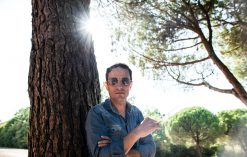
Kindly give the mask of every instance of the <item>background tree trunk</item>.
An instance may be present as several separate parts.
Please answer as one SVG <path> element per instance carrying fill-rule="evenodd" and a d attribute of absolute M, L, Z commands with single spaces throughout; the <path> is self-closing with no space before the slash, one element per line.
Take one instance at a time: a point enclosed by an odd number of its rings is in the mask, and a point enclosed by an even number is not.
<path fill-rule="evenodd" d="M 62 0 L 44 1 L 36 0 L 32 0 L 32 47 L 30 59 L 30 65 L 28 83 L 28 89 L 30 101 L 30 111 L 28 149 L 28 157 L 77 157 L 88 156 L 84 126 L 87 112 L 91 106 L 97 104 L 100 99 L 100 89 L 99 80 L 93 45 L 91 35 L 79 29 L 81 20 L 86 21 L 89 17 L 89 8 L 90 0 L 74 0 L 70 1 Z"/>

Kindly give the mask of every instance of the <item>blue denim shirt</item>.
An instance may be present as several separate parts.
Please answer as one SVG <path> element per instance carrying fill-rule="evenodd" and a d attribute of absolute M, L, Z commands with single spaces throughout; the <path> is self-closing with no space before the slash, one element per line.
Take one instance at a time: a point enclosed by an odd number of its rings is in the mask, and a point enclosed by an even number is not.
<path fill-rule="evenodd" d="M 128 103 L 127 102 L 126 114 L 125 118 L 118 114 L 117 110 L 113 106 L 108 98 L 106 101 L 91 108 L 87 116 L 86 125 L 87 141 L 88 147 L 90 152 L 93 157 L 125 157 L 124 150 L 123 139 L 126 135 L 140 124 L 144 119 L 142 114 L 140 110 L 136 107 Z M 132 148 L 138 150 L 141 154 L 142 157 L 154 157 L 156 150 L 155 144 L 151 135 L 151 134 L 143 138 L 139 139 Z M 100 148 L 97 144 L 101 136 L 107 136 L 111 138 L 111 143 L 104 147 Z"/>

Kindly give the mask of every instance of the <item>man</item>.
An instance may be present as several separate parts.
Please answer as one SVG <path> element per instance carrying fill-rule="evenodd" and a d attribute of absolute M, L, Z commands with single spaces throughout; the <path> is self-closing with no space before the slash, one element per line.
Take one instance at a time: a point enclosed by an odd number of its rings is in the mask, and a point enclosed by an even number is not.
<path fill-rule="evenodd" d="M 154 157 L 156 149 L 155 144 L 152 138 L 151 133 L 159 128 L 159 123 L 151 118 L 144 118 L 140 110 L 136 107 L 127 102 L 127 98 L 132 85 L 132 72 L 130 68 L 126 65 L 122 63 L 118 63 L 113 65 L 106 70 L 106 79 L 105 86 L 108 91 L 110 99 L 108 99 L 104 102 L 95 106 L 89 111 L 86 122 L 86 127 L 88 147 L 90 152 L 93 157 L 125 157 L 123 156 L 132 157 Z"/>

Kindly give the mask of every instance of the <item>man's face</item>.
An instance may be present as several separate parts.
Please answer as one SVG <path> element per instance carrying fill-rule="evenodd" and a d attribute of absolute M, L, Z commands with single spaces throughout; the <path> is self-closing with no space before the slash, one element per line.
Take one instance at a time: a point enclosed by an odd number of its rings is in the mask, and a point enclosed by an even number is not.
<path fill-rule="evenodd" d="M 111 69 L 113 70 L 108 74 L 108 79 L 106 83 L 105 84 L 106 88 L 108 91 L 110 98 L 114 101 L 126 101 L 127 98 L 129 94 L 129 92 L 131 88 L 132 83 L 130 79 L 130 76 L 128 70 L 118 67 L 118 68 Z"/>

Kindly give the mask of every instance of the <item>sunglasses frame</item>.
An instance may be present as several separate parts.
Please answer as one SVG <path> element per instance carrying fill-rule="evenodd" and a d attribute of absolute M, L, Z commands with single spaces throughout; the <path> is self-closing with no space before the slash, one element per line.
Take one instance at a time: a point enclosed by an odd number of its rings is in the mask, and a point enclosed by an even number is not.
<path fill-rule="evenodd" d="M 109 78 L 107 81 L 107 84 L 114 86 L 120 83 L 118 82 L 121 82 L 121 85 L 128 86 L 131 84 L 132 80 L 129 80 L 131 79 L 127 77 L 119 78 L 121 79 L 114 77 L 113 78 Z"/>

